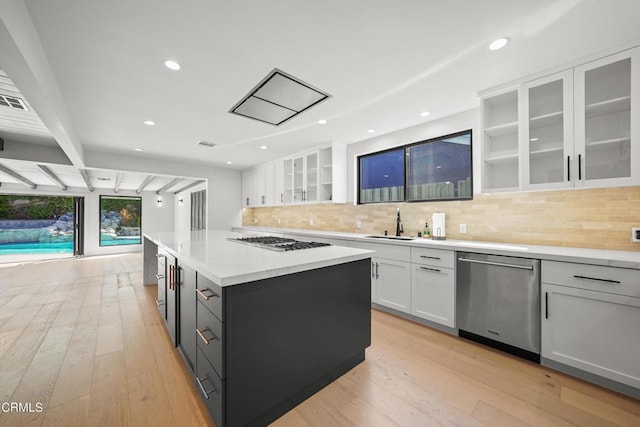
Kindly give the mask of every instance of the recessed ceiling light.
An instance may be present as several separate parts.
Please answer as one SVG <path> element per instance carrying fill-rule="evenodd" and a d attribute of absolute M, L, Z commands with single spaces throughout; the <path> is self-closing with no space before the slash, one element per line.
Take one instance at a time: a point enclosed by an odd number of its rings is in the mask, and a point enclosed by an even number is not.
<path fill-rule="evenodd" d="M 317 121 L 319 122 L 318 123 L 322 125 L 322 124 L 326 124 L 327 122 L 327 120 L 325 119 L 321 119 Z"/>
<path fill-rule="evenodd" d="M 180 70 L 181 67 L 180 64 L 175 61 L 171 60 L 166 60 L 164 63 L 165 66 L 169 69 L 175 71 Z"/>
<path fill-rule="evenodd" d="M 141 148 L 135 148 L 135 151 L 141 152 L 144 150 Z"/>
<path fill-rule="evenodd" d="M 376 132 L 376 130 L 372 128 L 370 130 L 369 128 L 367 132 L 372 133 Z"/>
<path fill-rule="evenodd" d="M 259 147 L 261 148 L 259 149 L 266 150 L 268 147 L 264 145 L 263 145 Z"/>
<path fill-rule="evenodd" d="M 489 45 L 489 49 L 494 51 L 502 48 L 508 44 L 510 40 L 510 39 L 506 37 L 502 37 L 494 41 Z"/>
<path fill-rule="evenodd" d="M 230 165 L 233 163 L 231 161 L 227 161 L 226 164 Z"/>
<path fill-rule="evenodd" d="M 421 118 L 422 117 L 426 117 L 430 115 L 430 112 L 428 111 L 424 111 L 420 113 Z"/>
<path fill-rule="evenodd" d="M 156 123 L 154 121 L 150 120 L 145 120 L 144 123 L 145 125 L 150 126 L 154 126 Z"/>

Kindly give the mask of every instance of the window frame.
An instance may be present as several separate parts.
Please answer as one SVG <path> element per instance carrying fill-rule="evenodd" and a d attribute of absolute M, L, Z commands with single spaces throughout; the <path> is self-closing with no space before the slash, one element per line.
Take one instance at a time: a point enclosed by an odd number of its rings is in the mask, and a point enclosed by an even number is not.
<path fill-rule="evenodd" d="M 119 196 L 103 195 L 99 195 L 98 223 L 98 243 L 101 248 L 133 246 L 138 245 L 142 245 L 143 238 L 142 227 L 142 209 L 143 205 L 142 201 L 142 197 L 138 196 Z M 102 204 L 103 198 L 112 199 L 121 199 L 138 200 L 140 204 L 139 212 L 140 222 L 140 233 L 139 240 L 134 243 L 126 243 L 114 245 L 103 245 L 102 240 L 102 235 L 101 231 L 102 227 L 101 215 L 102 209 Z"/>
<path fill-rule="evenodd" d="M 465 130 L 460 131 L 449 134 L 386 149 L 357 156 L 357 195 L 356 199 L 358 205 L 364 205 L 382 203 L 405 203 L 428 202 L 453 201 L 466 201 L 473 200 L 473 138 L 473 130 L 470 128 Z M 470 180 L 469 197 L 442 198 L 434 199 L 408 199 L 408 192 L 407 181 L 409 164 L 408 157 L 408 150 L 412 147 L 461 136 L 469 134 L 469 172 Z M 361 199 L 362 188 L 361 159 L 372 156 L 396 150 L 403 150 L 403 195 L 402 200 L 394 201 L 379 201 L 363 202 Z"/>

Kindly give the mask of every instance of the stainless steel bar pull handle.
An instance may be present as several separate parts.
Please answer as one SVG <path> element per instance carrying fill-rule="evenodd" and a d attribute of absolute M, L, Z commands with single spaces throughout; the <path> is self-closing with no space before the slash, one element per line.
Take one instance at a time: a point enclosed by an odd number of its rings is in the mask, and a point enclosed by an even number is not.
<path fill-rule="evenodd" d="M 441 270 L 439 269 L 432 268 L 421 266 L 420 265 L 420 269 L 425 270 L 436 272 L 441 272 Z"/>
<path fill-rule="evenodd" d="M 157 280 L 164 279 L 165 276 L 163 275 L 156 274 L 155 276 Z"/>
<path fill-rule="evenodd" d="M 567 156 L 567 181 L 571 181 L 570 166 L 570 156 Z"/>
<path fill-rule="evenodd" d="M 210 394 L 213 393 L 218 393 L 214 386 L 210 391 L 205 390 L 204 385 L 203 387 L 202 381 L 208 380 L 210 378 L 206 377 L 205 377 L 201 379 L 196 376 L 196 383 L 197 381 L 199 387 L 205 398 L 206 399 L 208 399 Z"/>
<path fill-rule="evenodd" d="M 158 307 L 161 307 L 159 306 L 164 304 L 164 302 L 162 301 L 160 301 L 156 299 L 157 300 L 155 300 Z"/>
<path fill-rule="evenodd" d="M 575 275 L 572 277 L 579 279 L 590 280 L 608 283 L 615 284 L 620 284 L 621 282 L 616 280 L 608 279 L 604 279 L 591 277 L 579 275 Z"/>
<path fill-rule="evenodd" d="M 376 279 L 379 278 L 379 265 L 380 264 L 376 263 Z"/>
<path fill-rule="evenodd" d="M 470 259 L 462 258 L 458 258 L 458 261 L 464 262 L 481 264 L 488 265 L 505 267 L 510 268 L 522 269 L 534 271 L 534 267 L 530 265 L 531 266 L 519 265 L 515 264 L 501 263 L 486 261 Z"/>
<path fill-rule="evenodd" d="M 437 260 L 441 260 L 441 258 L 440 257 L 428 256 L 424 255 L 420 255 L 420 258 L 431 259 Z"/>

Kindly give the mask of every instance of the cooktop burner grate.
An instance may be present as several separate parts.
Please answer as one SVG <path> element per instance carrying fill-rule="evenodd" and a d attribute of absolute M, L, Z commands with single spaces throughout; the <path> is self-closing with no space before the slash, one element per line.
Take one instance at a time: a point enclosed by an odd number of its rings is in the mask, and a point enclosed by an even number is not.
<path fill-rule="evenodd" d="M 230 238 L 228 240 L 275 251 L 291 251 L 296 250 L 316 248 L 330 245 L 329 243 L 313 242 L 308 242 L 298 241 L 294 239 L 271 236 L 258 236 L 254 237 Z"/>

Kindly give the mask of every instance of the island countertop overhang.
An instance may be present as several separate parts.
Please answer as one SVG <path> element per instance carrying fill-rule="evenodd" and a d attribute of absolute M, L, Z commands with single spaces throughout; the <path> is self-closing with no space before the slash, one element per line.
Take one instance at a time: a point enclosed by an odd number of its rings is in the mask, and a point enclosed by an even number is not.
<path fill-rule="evenodd" d="M 286 252 L 279 252 L 237 243 L 227 239 L 241 237 L 241 233 L 222 230 L 203 230 L 188 232 L 164 232 L 144 233 L 144 237 L 168 252 L 220 286 L 228 286 L 320 268 L 370 258 L 374 251 L 338 246 L 330 246 Z"/>

